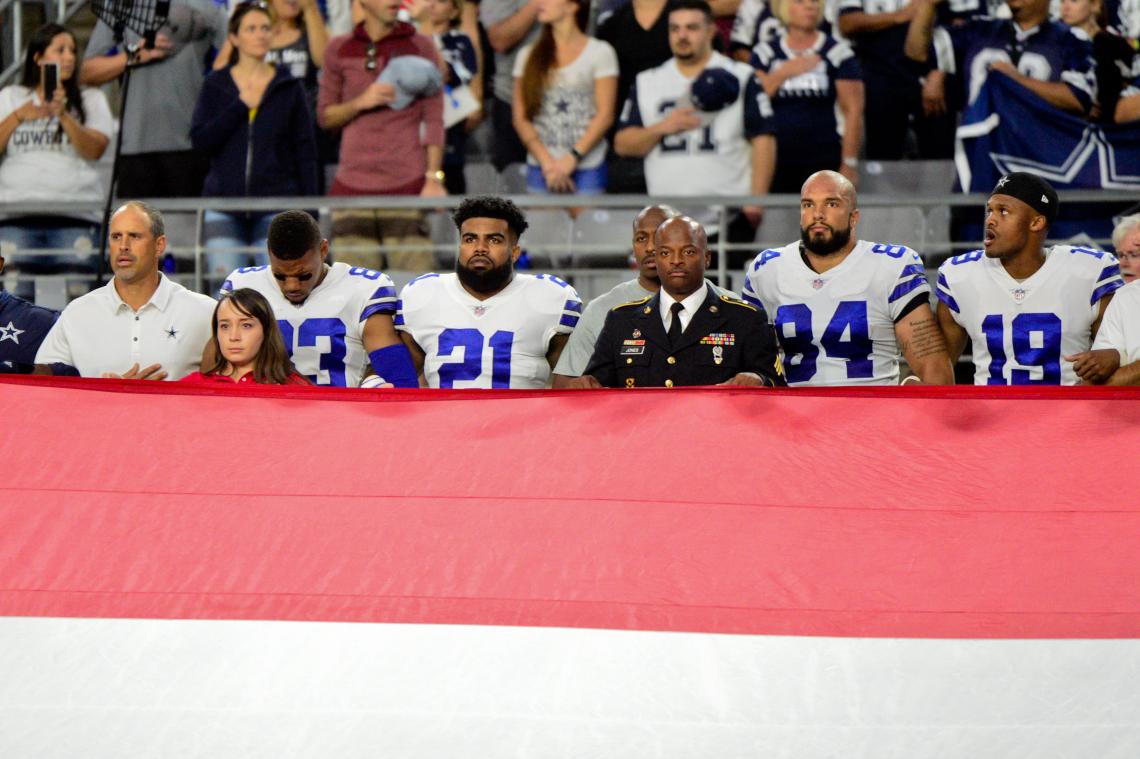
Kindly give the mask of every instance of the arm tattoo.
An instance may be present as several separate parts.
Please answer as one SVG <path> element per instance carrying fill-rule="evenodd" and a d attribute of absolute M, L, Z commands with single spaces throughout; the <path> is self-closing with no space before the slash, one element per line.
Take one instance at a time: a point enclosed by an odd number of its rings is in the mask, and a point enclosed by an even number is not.
<path fill-rule="evenodd" d="M 909 361 L 914 362 L 938 353 L 947 353 L 947 348 L 943 335 L 936 322 L 932 317 L 913 322 L 910 339 L 902 343 L 902 351 Z"/>

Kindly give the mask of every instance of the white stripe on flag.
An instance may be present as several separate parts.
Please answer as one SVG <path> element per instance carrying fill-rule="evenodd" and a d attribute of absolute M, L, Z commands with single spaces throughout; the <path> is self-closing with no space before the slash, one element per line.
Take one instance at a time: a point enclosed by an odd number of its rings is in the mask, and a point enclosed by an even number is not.
<path fill-rule="evenodd" d="M 411 757 L 866 757 L 875 759 L 937 757 L 1088 757 L 1134 759 L 1140 751 L 1140 640 L 971 640 L 780 637 L 543 628 L 367 624 L 0 618 L 0 756 L 7 757 Z"/>

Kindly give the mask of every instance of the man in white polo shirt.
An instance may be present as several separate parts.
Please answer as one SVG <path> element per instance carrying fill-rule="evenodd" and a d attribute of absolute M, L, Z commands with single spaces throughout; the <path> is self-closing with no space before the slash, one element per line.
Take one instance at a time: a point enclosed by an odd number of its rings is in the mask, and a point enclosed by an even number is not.
<path fill-rule="evenodd" d="M 79 298 L 67 306 L 42 343 L 36 356 L 37 369 L 44 370 L 44 365 L 63 364 L 75 367 L 81 376 L 176 380 L 198 369 L 205 344 L 209 339 L 215 300 L 190 291 L 164 276 L 159 269 L 166 246 L 163 217 L 157 209 L 136 200 L 122 205 L 110 219 L 109 258 L 114 277 L 107 285 Z"/>
<path fill-rule="evenodd" d="M 1140 281 L 1134 281 L 1116 291 L 1105 312 L 1090 353 L 1105 350 L 1116 350 L 1119 354 L 1119 366 L 1107 381 L 1108 385 L 1140 385 Z M 1081 360 L 1088 354 L 1066 357 L 1066 360 Z"/>

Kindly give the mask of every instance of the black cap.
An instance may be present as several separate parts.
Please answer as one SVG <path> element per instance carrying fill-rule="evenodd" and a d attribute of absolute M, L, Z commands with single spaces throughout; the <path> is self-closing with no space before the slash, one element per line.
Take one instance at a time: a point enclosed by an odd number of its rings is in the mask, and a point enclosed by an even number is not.
<path fill-rule="evenodd" d="M 1057 216 L 1059 209 L 1059 202 L 1057 193 L 1049 183 L 1036 175 L 1026 172 L 1012 172 L 1002 177 L 996 184 L 991 195 L 1002 194 L 1016 198 L 1027 204 L 1038 213 L 1045 217 L 1048 224 L 1052 225 Z"/>
<path fill-rule="evenodd" d="M 716 112 L 732 104 L 740 96 L 740 81 L 732 71 L 717 67 L 709 67 L 702 71 L 693 81 L 690 88 L 690 98 L 694 106 L 699 110 L 706 112 Z"/>

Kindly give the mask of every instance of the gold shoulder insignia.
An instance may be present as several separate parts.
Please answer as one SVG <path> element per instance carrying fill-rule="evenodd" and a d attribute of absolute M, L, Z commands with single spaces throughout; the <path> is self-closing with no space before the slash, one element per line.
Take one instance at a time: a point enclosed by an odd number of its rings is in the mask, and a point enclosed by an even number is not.
<path fill-rule="evenodd" d="M 641 299 L 629 302 L 616 306 L 611 310 L 615 311 L 626 308 L 632 306 L 639 306 L 644 304 L 648 302 L 653 296 L 647 296 Z"/>
<path fill-rule="evenodd" d="M 721 295 L 720 299 L 725 302 L 735 305 L 744 307 L 754 311 L 760 311 L 757 307 L 742 300 L 726 295 Z"/>

